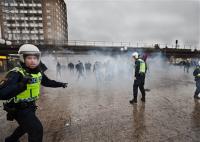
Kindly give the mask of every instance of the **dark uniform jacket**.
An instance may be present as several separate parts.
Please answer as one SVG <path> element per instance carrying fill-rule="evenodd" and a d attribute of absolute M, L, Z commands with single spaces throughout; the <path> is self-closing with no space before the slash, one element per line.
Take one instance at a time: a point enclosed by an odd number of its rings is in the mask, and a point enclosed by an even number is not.
<path fill-rule="evenodd" d="M 200 76 L 196 76 L 199 74 L 200 74 L 200 66 L 196 66 L 198 67 L 194 70 L 193 75 L 194 77 L 195 75 L 195 81 L 200 81 Z"/>
<path fill-rule="evenodd" d="M 135 61 L 135 75 L 136 79 L 140 79 L 142 76 L 142 78 L 145 77 L 145 74 L 141 74 L 140 71 L 140 62 L 137 58 Z M 147 71 L 147 66 L 145 62 L 146 67 L 145 65 L 146 69 Z"/>
<path fill-rule="evenodd" d="M 0 100 L 7 100 L 12 98 L 16 96 L 25 90 L 26 90 L 26 84 L 23 84 L 22 79 L 23 81 L 23 77 L 21 73 L 12 71 L 6 75 L 6 77 L 5 81 L 1 82 L 0 89 Z M 62 87 L 63 85 L 63 83 L 52 80 L 51 80 L 42 72 L 38 69 L 32 70 L 28 70 L 30 69 L 25 68 L 26 71 L 31 74 L 32 72 L 33 74 L 36 73 L 41 72 L 42 76 L 41 85 L 45 86 L 46 87 L 54 87 L 54 88 L 58 87 Z"/>

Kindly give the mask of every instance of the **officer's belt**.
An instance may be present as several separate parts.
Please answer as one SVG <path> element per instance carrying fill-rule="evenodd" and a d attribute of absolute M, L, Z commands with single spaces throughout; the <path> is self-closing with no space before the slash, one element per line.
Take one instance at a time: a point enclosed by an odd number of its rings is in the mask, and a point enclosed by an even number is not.
<path fill-rule="evenodd" d="M 15 108 L 18 109 L 24 109 L 28 108 L 32 106 L 36 106 L 35 102 L 33 101 L 29 102 L 23 102 L 15 103 Z"/>

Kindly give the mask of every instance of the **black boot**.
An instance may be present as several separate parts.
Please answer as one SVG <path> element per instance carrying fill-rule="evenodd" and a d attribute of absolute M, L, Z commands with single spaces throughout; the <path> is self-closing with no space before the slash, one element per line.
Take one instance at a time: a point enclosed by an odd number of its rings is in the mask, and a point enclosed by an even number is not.
<path fill-rule="evenodd" d="M 5 140 L 5 142 L 21 142 L 19 140 L 15 141 L 11 140 L 10 137 L 7 137 Z"/>
<path fill-rule="evenodd" d="M 194 99 L 200 99 L 200 97 L 198 95 L 194 95 Z"/>
<path fill-rule="evenodd" d="M 141 100 L 143 102 L 145 102 L 145 97 L 142 97 Z"/>
<path fill-rule="evenodd" d="M 145 102 L 145 95 L 142 95 L 141 101 L 144 102 Z"/>
<path fill-rule="evenodd" d="M 129 101 L 131 103 L 129 104 L 137 103 L 137 97 L 133 97 L 135 98 Z"/>

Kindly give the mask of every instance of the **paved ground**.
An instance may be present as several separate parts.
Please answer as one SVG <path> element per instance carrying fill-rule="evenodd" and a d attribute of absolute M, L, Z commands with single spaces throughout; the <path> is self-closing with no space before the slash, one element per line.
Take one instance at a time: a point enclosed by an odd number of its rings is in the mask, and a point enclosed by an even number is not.
<path fill-rule="evenodd" d="M 64 81 L 68 81 L 70 84 L 67 89 L 60 89 L 44 88 L 41 98 L 38 103 L 38 116 L 41 120 L 44 126 L 44 142 L 200 142 L 200 101 L 194 101 L 193 94 L 195 87 L 191 70 L 189 74 L 183 73 L 183 69 L 179 67 L 172 67 L 170 66 L 166 68 L 159 66 L 156 70 L 153 64 L 147 76 L 146 83 L 146 88 L 150 88 L 152 90 L 147 93 L 146 103 L 142 103 L 138 97 L 138 104 L 130 106 L 129 101 L 132 97 L 132 80 L 123 75 L 115 77 L 111 82 L 105 81 L 97 84 L 94 75 L 91 75 L 85 79 L 77 81 L 76 74 L 70 73 L 66 71 L 58 80 Z M 17 125 L 16 122 L 11 122 L 5 121 L 5 113 L 0 109 L 0 141 L 3 141 L 4 137 L 10 134 Z M 50 70 L 46 73 L 50 76 L 55 79 L 55 70 L 48 69 Z M 22 142 L 26 142 L 26 136 L 22 138 Z"/>

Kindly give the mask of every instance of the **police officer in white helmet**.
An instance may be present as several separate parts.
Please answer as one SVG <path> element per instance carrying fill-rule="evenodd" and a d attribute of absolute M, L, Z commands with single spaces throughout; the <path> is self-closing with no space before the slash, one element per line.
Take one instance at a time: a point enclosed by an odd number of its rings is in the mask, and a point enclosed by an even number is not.
<path fill-rule="evenodd" d="M 31 44 L 25 44 L 20 47 L 18 52 L 20 57 L 20 61 L 21 67 L 16 67 L 7 73 L 5 80 L 0 83 L 0 100 L 6 100 L 6 103 L 4 105 L 4 110 L 7 111 L 7 119 L 13 121 L 11 120 L 16 120 L 19 125 L 12 135 L 11 135 L 5 139 L 5 142 L 19 142 L 20 137 L 27 133 L 29 142 L 42 142 L 43 134 L 43 129 L 42 125 L 40 121 L 37 117 L 35 113 L 37 107 L 36 102 L 40 96 L 40 89 L 41 85 L 48 87 L 63 87 L 63 88 L 67 87 L 67 83 L 58 82 L 51 80 L 41 71 L 40 66 L 41 53 L 37 47 Z"/>
<path fill-rule="evenodd" d="M 134 52 L 132 55 L 132 57 L 135 61 L 135 72 L 134 77 L 133 92 L 133 99 L 131 100 L 130 101 L 131 104 L 136 103 L 137 103 L 138 88 L 140 89 L 142 96 L 141 101 L 144 102 L 145 102 L 145 91 L 144 86 L 145 80 L 145 76 L 147 68 L 146 64 L 143 60 L 139 58 L 139 56 L 138 52 Z"/>
<path fill-rule="evenodd" d="M 194 94 L 194 99 L 198 99 L 199 101 L 200 97 L 198 96 L 200 92 L 200 61 L 198 61 L 198 63 L 195 70 L 194 70 L 193 74 L 195 78 L 196 84 L 196 90 Z"/>

